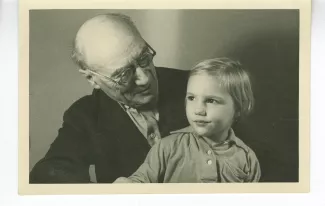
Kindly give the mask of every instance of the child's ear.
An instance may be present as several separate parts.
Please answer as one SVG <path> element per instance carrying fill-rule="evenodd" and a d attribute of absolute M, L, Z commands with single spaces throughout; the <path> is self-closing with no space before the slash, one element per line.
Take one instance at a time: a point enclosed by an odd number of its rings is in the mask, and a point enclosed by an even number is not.
<path fill-rule="evenodd" d="M 234 122 L 238 122 L 238 121 L 240 117 L 240 113 L 241 112 L 237 111 L 234 116 Z"/>
<path fill-rule="evenodd" d="M 100 89 L 100 87 L 96 82 L 94 77 L 92 73 L 91 74 L 88 70 L 84 70 L 80 69 L 79 71 L 87 80 L 91 85 L 93 87 L 96 89 Z"/>

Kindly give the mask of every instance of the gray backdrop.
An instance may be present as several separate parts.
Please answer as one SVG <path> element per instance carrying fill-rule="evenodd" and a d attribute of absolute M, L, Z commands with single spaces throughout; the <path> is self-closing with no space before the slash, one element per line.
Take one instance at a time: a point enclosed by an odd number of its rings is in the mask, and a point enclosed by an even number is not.
<path fill-rule="evenodd" d="M 253 84 L 257 104 L 253 115 L 235 128 L 237 135 L 247 143 L 256 153 L 260 161 L 262 170 L 262 181 L 298 181 L 298 112 L 299 14 L 298 10 L 117 10 L 132 17 L 144 38 L 158 52 L 154 60 L 156 65 L 182 69 L 188 69 L 200 60 L 214 57 L 227 56 L 241 61 L 246 69 L 250 71 L 253 77 Z M 91 93 L 91 88 L 78 72 L 70 57 L 72 42 L 75 34 L 82 23 L 97 14 L 114 11 L 112 10 L 32 10 L 30 14 L 30 141 L 30 169 L 44 155 L 55 138 L 62 123 L 62 117 L 65 110 L 75 101 L 84 95 Z"/>

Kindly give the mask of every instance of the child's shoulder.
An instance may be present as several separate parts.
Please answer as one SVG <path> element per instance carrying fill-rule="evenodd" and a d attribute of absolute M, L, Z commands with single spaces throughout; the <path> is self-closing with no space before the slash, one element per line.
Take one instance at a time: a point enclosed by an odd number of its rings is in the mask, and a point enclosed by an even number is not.
<path fill-rule="evenodd" d="M 192 127 L 189 126 L 175 131 L 171 131 L 169 135 L 163 138 L 162 139 L 162 143 L 165 144 L 176 144 L 181 142 L 182 141 L 186 141 L 191 138 L 192 133 L 193 131 Z"/>
<path fill-rule="evenodd" d="M 242 149 L 247 153 L 254 153 L 254 151 L 242 140 L 236 136 L 234 136 L 233 139 L 235 140 L 236 146 Z"/>
<path fill-rule="evenodd" d="M 191 133 L 195 130 L 190 126 L 187 126 L 187 127 L 177 130 L 169 132 L 172 134 L 169 136 L 176 135 L 174 136 L 178 135 Z"/>

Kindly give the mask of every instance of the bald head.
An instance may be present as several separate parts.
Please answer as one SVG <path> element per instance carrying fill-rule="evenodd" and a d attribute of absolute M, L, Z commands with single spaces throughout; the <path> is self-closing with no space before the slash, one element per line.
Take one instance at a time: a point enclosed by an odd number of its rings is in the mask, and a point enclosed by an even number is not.
<path fill-rule="evenodd" d="M 76 35 L 74 47 L 74 51 L 72 56 L 75 61 L 80 65 L 82 69 L 115 68 L 124 63 L 123 61 L 128 61 L 128 58 L 134 56 L 139 49 L 136 47 L 142 47 L 145 43 L 137 29 L 129 17 L 121 14 L 106 14 L 96 16 L 86 21 L 80 28 Z"/>
<path fill-rule="evenodd" d="M 155 52 L 142 38 L 137 29 L 129 17 L 119 14 L 108 14 L 96 16 L 86 21 L 80 28 L 76 35 L 72 57 L 82 70 L 80 72 L 85 76 L 87 80 L 94 88 L 102 90 L 107 96 L 116 101 L 135 108 L 156 103 L 158 92 L 158 83 L 154 65 L 152 61 Z M 127 85 L 122 85 L 127 81 Z"/>

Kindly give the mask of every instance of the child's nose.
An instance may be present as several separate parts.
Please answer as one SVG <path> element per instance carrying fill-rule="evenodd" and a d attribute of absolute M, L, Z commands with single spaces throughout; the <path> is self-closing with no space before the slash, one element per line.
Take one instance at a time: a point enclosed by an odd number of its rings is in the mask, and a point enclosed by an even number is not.
<path fill-rule="evenodd" d="M 206 115 L 206 110 L 204 104 L 200 103 L 196 105 L 195 110 L 195 114 L 198 115 Z"/>

